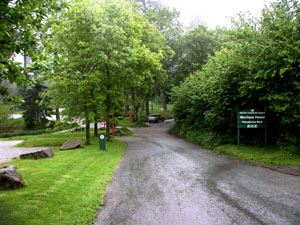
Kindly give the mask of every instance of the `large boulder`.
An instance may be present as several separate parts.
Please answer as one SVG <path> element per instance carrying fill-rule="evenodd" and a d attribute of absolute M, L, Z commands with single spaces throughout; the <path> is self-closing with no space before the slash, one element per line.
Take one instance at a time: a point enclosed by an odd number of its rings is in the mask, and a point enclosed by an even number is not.
<path fill-rule="evenodd" d="M 78 148 L 82 146 L 82 141 L 79 139 L 71 139 L 67 141 L 59 148 L 62 150 L 67 150 L 74 149 Z"/>
<path fill-rule="evenodd" d="M 21 188 L 24 186 L 24 182 L 22 176 L 16 170 L 16 166 L 12 165 L 14 166 L 7 166 L 0 169 L 0 189 L 5 190 L 12 189 L 16 189 Z"/>
<path fill-rule="evenodd" d="M 47 149 L 45 149 L 40 151 L 29 153 L 24 154 L 20 155 L 20 158 L 23 159 L 37 159 L 50 158 L 54 157 L 54 153 L 53 153 L 51 148 Z"/>

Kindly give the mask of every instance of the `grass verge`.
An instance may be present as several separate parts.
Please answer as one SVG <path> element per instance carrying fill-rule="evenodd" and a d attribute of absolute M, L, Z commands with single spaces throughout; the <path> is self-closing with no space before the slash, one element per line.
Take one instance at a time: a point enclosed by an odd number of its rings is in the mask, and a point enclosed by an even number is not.
<path fill-rule="evenodd" d="M 295 148 L 290 147 L 284 148 L 280 148 L 276 146 L 271 146 L 266 149 L 253 146 L 241 146 L 239 151 L 237 148 L 237 145 L 231 144 L 223 144 L 224 142 L 230 143 L 234 142 L 235 137 L 230 137 L 202 129 L 196 130 L 188 130 L 183 126 L 178 126 L 177 124 L 172 128 L 171 133 L 188 140 L 196 144 L 203 146 L 208 150 L 227 155 L 227 156 L 237 158 L 246 161 L 257 163 L 263 163 L 277 166 L 281 167 L 292 166 L 300 167 L 300 156 L 299 151 Z"/>
<path fill-rule="evenodd" d="M 128 127 L 147 127 L 148 125 L 144 122 L 138 123 L 132 122 L 132 126 L 130 123 L 130 119 L 129 117 L 125 117 L 121 120 L 119 120 L 117 126 Z"/>
<path fill-rule="evenodd" d="M 250 146 L 241 146 L 239 150 L 238 150 L 236 145 L 222 145 L 215 148 L 214 151 L 220 153 L 247 161 L 256 162 L 260 162 L 273 165 L 280 166 L 280 167 L 287 166 L 300 166 L 300 156 L 294 153 L 287 150 L 279 149 L 275 149 L 270 147 L 266 149 Z"/>
<path fill-rule="evenodd" d="M 18 170 L 22 175 L 26 185 L 23 189 L 4 191 L 0 191 L 0 224 L 13 225 L 22 225 L 26 224 L 35 225 L 51 225 L 55 224 L 66 225 L 83 225 L 92 224 L 97 211 L 100 207 L 105 190 L 106 184 L 111 181 L 112 176 L 118 162 L 121 158 L 126 147 L 126 143 L 116 140 L 107 143 L 107 151 L 99 151 L 98 138 L 92 138 L 92 144 L 79 149 L 66 151 L 54 150 L 55 157 L 41 160 L 16 160 L 0 165 L 16 165 Z M 48 134 L 49 141 L 43 138 L 34 136 L 34 139 L 27 137 L 31 144 L 40 146 L 43 144 L 33 144 L 41 141 L 46 147 L 50 143 L 60 143 L 67 138 L 74 137 L 84 139 L 84 133 L 69 134 L 67 133 L 61 133 L 50 138 Z"/>

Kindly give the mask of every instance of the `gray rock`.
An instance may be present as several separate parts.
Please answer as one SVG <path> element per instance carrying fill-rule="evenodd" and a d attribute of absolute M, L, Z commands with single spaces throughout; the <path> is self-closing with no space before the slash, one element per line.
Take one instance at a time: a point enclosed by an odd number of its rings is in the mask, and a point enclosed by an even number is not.
<path fill-rule="evenodd" d="M 82 141 L 79 139 L 71 139 L 67 141 L 59 148 L 62 150 L 68 150 L 78 148 L 82 146 Z"/>
<path fill-rule="evenodd" d="M 47 149 L 45 149 L 40 151 L 29 153 L 24 154 L 20 155 L 20 158 L 23 159 L 37 159 L 50 158 L 54 157 L 54 153 L 53 153 L 51 148 Z"/>
<path fill-rule="evenodd" d="M 0 169 L 0 188 L 1 190 L 16 189 L 22 188 L 24 186 L 24 182 L 22 177 L 21 174 L 16 171 L 16 166 L 12 165 L 14 166 L 7 166 Z"/>
<path fill-rule="evenodd" d="M 114 133 L 115 136 L 122 136 L 123 134 L 121 130 L 115 130 Z"/>

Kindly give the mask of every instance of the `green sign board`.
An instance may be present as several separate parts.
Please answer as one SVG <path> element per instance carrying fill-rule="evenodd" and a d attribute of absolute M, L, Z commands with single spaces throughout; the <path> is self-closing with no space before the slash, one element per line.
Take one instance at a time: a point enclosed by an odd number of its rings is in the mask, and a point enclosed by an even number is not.
<path fill-rule="evenodd" d="M 266 148 L 267 140 L 267 121 L 266 112 L 263 112 L 258 110 L 252 109 L 248 109 L 250 110 L 244 110 L 240 112 L 237 113 L 237 121 L 238 141 L 238 150 L 240 147 L 240 128 L 264 128 L 265 130 L 265 146 Z"/>
<path fill-rule="evenodd" d="M 266 119 L 266 113 L 264 112 L 252 109 L 248 110 L 245 110 L 237 113 L 237 128 L 266 128 L 267 124 Z"/>

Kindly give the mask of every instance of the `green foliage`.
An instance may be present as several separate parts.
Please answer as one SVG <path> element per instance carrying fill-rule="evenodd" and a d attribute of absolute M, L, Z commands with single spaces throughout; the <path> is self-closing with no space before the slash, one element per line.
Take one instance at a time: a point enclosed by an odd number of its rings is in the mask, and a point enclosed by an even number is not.
<path fill-rule="evenodd" d="M 126 143 L 116 140 L 107 143 L 107 151 L 105 152 L 99 150 L 98 138 L 93 138 L 90 146 L 70 151 L 64 151 L 54 150 L 55 157 L 41 160 L 21 160 L 19 159 L 3 165 L 16 165 L 18 170 L 22 175 L 26 186 L 22 189 L 10 191 L 1 191 L 0 218 L 0 224 L 9 224 L 20 225 L 25 224 L 38 225 L 59 224 L 63 225 L 76 224 L 80 225 L 92 224 L 95 216 L 102 202 L 106 186 L 111 180 L 114 171 L 118 162 L 121 158 L 126 147 Z M 85 139 L 82 133 L 80 138 Z"/>
<path fill-rule="evenodd" d="M 4 133 L 0 134 L 0 138 L 8 138 L 21 136 L 34 135 L 38 135 L 42 134 L 46 132 L 46 129 L 42 129 L 38 130 L 27 130 L 27 131 L 25 130 L 19 131 L 12 133 Z"/>
<path fill-rule="evenodd" d="M 235 29 L 228 32 L 233 42 L 226 42 L 226 46 L 209 59 L 202 69 L 195 72 L 186 79 L 180 86 L 173 89 L 174 113 L 177 124 L 177 130 L 183 129 L 181 134 L 188 136 L 188 131 L 197 132 L 207 131 L 212 133 L 216 140 L 221 137 L 220 143 L 233 143 L 235 139 L 227 137 L 236 137 L 236 113 L 241 110 L 254 108 L 266 111 L 268 116 L 269 143 L 300 146 L 300 119 L 299 115 L 300 109 L 300 75 L 299 66 L 300 60 L 299 41 L 300 37 L 299 10 L 298 1 L 292 0 L 288 1 L 277 1 L 264 10 L 263 17 L 257 21 L 251 21 L 243 17 L 236 23 Z M 198 139 L 196 135 L 190 135 L 192 140 L 197 138 L 197 143 L 206 144 L 205 140 Z M 249 130 L 244 129 L 241 137 L 250 135 Z M 259 144 L 260 140 L 253 139 L 252 144 Z"/>
<path fill-rule="evenodd" d="M 10 107 L 10 105 L 6 104 L 4 104 L 1 100 L 0 102 L 0 126 L 4 126 L 7 125 L 8 121 L 10 117 L 11 112 Z"/>
<path fill-rule="evenodd" d="M 15 132 L 24 128 L 24 121 L 22 118 L 18 119 L 11 119 L 10 117 L 14 110 L 14 105 L 8 104 L 10 103 L 5 103 L 0 100 L 0 134 L 3 133 L 8 133 Z"/>
<path fill-rule="evenodd" d="M 42 22 L 48 15 L 58 11 L 63 7 L 66 7 L 64 1 L 60 0 L 56 1 L 48 0 L 13 1 L 8 0 L 2 0 L 0 4 L 0 13 L 1 17 L 0 32 L 0 83 L 5 80 L 9 80 L 10 83 L 16 82 L 18 85 L 28 82 L 29 78 L 24 72 L 24 68 L 18 63 L 13 60 L 13 53 L 19 53 L 25 56 L 30 56 L 34 61 L 37 56 L 38 49 L 36 49 L 38 39 L 36 33 L 42 28 Z M 0 86 L 0 96 L 7 96 L 9 94 L 7 88 Z"/>
<path fill-rule="evenodd" d="M 161 60 L 163 68 L 166 73 L 164 79 L 161 79 L 161 76 L 154 77 L 154 88 L 149 92 L 145 94 L 141 93 L 142 97 L 144 97 L 147 102 L 150 98 L 154 96 L 163 96 L 163 104 L 166 109 L 167 98 L 166 96 L 170 89 L 171 85 L 171 71 L 174 70 L 174 66 L 176 63 L 176 57 L 175 57 L 183 30 L 182 24 L 179 21 L 179 11 L 165 7 L 158 1 L 152 0 L 134 0 L 134 2 L 141 3 L 140 8 L 141 13 L 146 16 L 150 23 L 155 26 L 161 32 L 164 37 L 163 44 L 164 42 L 164 58 Z"/>
<path fill-rule="evenodd" d="M 23 118 L 18 118 L 20 119 L 8 119 L 5 124 L 6 125 L 1 125 L 0 128 L 0 134 L 9 133 L 16 133 L 24 129 L 24 122 Z"/>
<path fill-rule="evenodd" d="M 218 35 L 219 33 L 214 30 L 209 30 L 206 26 L 202 25 L 198 25 L 198 26 L 186 32 L 181 38 L 179 43 L 177 43 L 178 47 L 176 54 L 177 59 L 176 63 L 177 63 L 176 69 L 173 73 L 172 78 L 172 84 L 177 85 L 182 81 L 189 75 L 194 72 L 201 69 L 207 62 L 208 58 L 211 56 L 213 56 L 216 50 L 219 50 L 221 44 L 220 43 Z"/>
<path fill-rule="evenodd" d="M 247 161 L 256 162 L 260 162 L 268 164 L 276 165 L 277 166 L 300 166 L 300 158 L 299 154 L 295 154 L 291 149 L 279 149 L 273 148 L 271 147 L 267 149 L 255 147 L 243 146 L 238 150 L 236 145 L 221 145 L 223 146 L 219 146 L 213 151 L 220 153 L 225 154 L 228 156 L 238 158 Z"/>
<path fill-rule="evenodd" d="M 40 95 L 42 92 L 46 92 L 47 88 L 46 87 L 38 83 L 33 86 L 24 92 L 24 101 L 21 106 L 21 107 L 24 112 L 23 111 L 23 116 L 25 124 L 26 129 L 38 129 L 45 128 L 48 122 L 48 121 L 47 117 L 50 116 L 51 109 L 48 108 L 44 105 L 40 105 L 41 99 Z"/>
<path fill-rule="evenodd" d="M 146 18 L 136 13 L 134 8 L 126 1 L 108 0 L 99 2 L 84 0 L 74 2 L 70 8 L 48 22 L 52 25 L 50 36 L 46 43 L 50 58 L 48 73 L 48 80 L 50 84 L 48 95 L 63 108 L 68 116 L 73 117 L 85 118 L 87 124 L 98 119 L 100 114 L 102 118 L 109 118 L 113 114 L 119 114 L 122 110 L 124 89 L 135 90 L 141 93 L 149 93 L 153 85 L 154 75 L 163 74 L 160 62 L 163 55 L 161 36 L 155 27 L 150 25 Z M 88 130 L 86 130 L 87 137 L 85 141 L 89 142 Z M 138 107 L 140 99 L 134 99 Z"/>
<path fill-rule="evenodd" d="M 169 111 L 162 111 L 158 114 L 160 114 L 167 120 L 175 118 L 174 117 L 174 116 L 173 112 Z"/>
<path fill-rule="evenodd" d="M 145 122 L 135 123 L 137 122 L 132 122 L 132 126 L 130 123 L 130 118 L 128 117 L 124 117 L 123 119 L 118 121 L 117 124 L 118 126 L 125 127 L 147 127 L 146 123 Z"/>
<path fill-rule="evenodd" d="M 62 122 L 59 122 L 55 123 L 54 127 L 45 129 L 47 130 L 47 133 L 57 132 L 59 131 L 68 130 L 79 126 L 77 125 L 79 124 L 75 123 Z"/>

